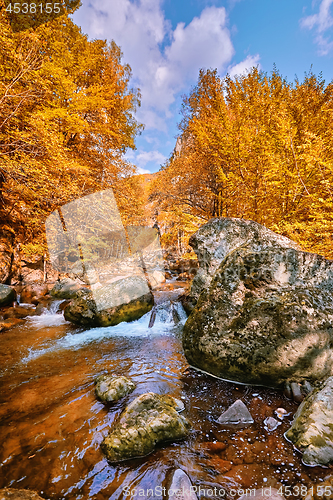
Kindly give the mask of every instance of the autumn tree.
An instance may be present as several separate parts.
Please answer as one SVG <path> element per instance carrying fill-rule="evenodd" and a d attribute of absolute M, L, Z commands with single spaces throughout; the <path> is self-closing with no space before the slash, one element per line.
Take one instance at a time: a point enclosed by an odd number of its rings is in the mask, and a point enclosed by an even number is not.
<path fill-rule="evenodd" d="M 95 191 L 112 187 L 119 200 L 128 195 L 124 180 L 133 174 L 135 168 L 122 159 L 127 148 L 134 148 L 134 138 L 141 128 L 135 119 L 134 112 L 139 103 L 139 93 L 129 87 L 131 73 L 128 65 L 122 64 L 120 48 L 113 42 L 109 44 L 102 40 L 89 41 L 66 14 L 45 24 L 24 31 L 13 33 L 3 8 L 0 13 L 1 36 L 0 61 L 1 83 L 0 106 L 0 220 L 20 233 L 26 251 L 43 250 L 43 224 L 48 214 L 62 204 Z"/>
<path fill-rule="evenodd" d="M 311 73 L 306 75 L 303 82 L 296 81 L 291 85 L 274 69 L 270 76 L 254 67 L 249 74 L 239 76 L 233 79 L 228 76 L 220 78 L 215 70 L 200 71 L 198 83 L 183 103 L 183 118 L 180 124 L 180 151 L 175 152 L 162 170 L 160 181 L 155 187 L 155 196 L 163 202 L 164 218 L 178 210 L 186 214 L 193 224 L 197 225 L 217 216 L 241 217 L 254 220 L 297 240 L 304 248 L 333 256 L 331 237 L 332 229 L 332 88 L 332 84 L 325 86 L 325 82 Z M 163 189 L 164 184 L 170 187 L 167 193 Z"/>

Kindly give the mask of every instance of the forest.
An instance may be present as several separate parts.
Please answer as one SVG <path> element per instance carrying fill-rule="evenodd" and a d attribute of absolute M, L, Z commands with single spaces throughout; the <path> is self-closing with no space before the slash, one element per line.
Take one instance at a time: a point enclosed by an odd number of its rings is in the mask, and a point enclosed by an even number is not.
<path fill-rule="evenodd" d="M 131 13 L 158 6 L 152 19 L 166 20 L 148 38 L 172 25 L 174 8 L 180 20 L 191 14 L 191 23 L 178 22 L 172 36 L 190 36 L 192 46 L 189 52 L 166 32 L 164 42 L 155 43 L 161 65 L 144 53 L 134 29 L 125 32 L 137 48 L 131 61 L 137 77 L 122 55 L 129 49 L 113 29 L 114 40 L 91 39 L 71 20 L 80 0 L 58 0 L 54 3 L 30 4 L 30 17 L 23 17 L 26 0 L 18 0 L 22 15 L 12 15 L 9 0 L 0 0 L 0 437 L 0 499 L 55 500 L 193 499 L 238 500 L 259 500 L 330 500 L 333 495 L 333 244 L 333 84 L 307 66 L 304 76 L 288 81 L 274 64 L 268 73 L 254 66 L 235 76 L 213 67 L 202 67 L 197 47 L 199 27 L 221 54 L 229 37 L 225 5 L 239 3 L 238 22 L 253 28 L 244 4 L 262 7 L 268 2 L 186 2 L 146 0 L 91 0 L 83 6 L 92 26 L 94 11 L 109 30 L 110 11 L 115 12 L 115 24 L 130 4 L 125 28 L 137 26 L 128 22 Z M 192 53 L 196 73 L 180 102 L 177 137 L 153 127 L 146 96 L 157 80 L 151 79 L 148 88 L 135 65 L 139 61 L 146 80 L 156 71 L 187 73 L 187 65 L 175 70 Z M 173 95 L 175 109 L 179 94 L 174 78 L 153 97 L 170 94 L 154 116 L 161 117 Z M 153 158 L 168 158 L 156 173 L 139 173 Z M 162 65 L 175 47 L 177 53 L 166 70 Z M 146 125 L 148 152 L 141 150 Z M 143 14 L 145 34 L 153 30 Z M 228 68 L 241 68 L 255 56 Z M 200 18 L 196 17 L 195 3 L 203 10 Z M 244 30 L 244 43 L 249 47 L 248 30 Z M 268 40 L 261 32 L 262 48 Z M 138 166 L 127 160 L 136 156 Z M 305 17 L 312 22 L 320 14 Z M 57 7 L 49 18 L 50 5 Z M 137 116 L 148 117 L 142 124 Z"/>
<path fill-rule="evenodd" d="M 176 148 L 156 175 L 137 175 L 136 168 L 124 159 L 124 153 L 130 148 L 135 148 L 135 139 L 145 125 L 137 122 L 134 114 L 140 103 L 140 91 L 130 87 L 131 68 L 122 61 L 121 48 L 114 42 L 99 40 L 90 41 L 73 22 L 68 13 L 36 27 L 14 32 L 2 8 L 0 15 L 1 90 L 0 101 L 0 211 L 1 231 L 11 232 L 23 255 L 43 255 L 47 250 L 43 227 L 47 216 L 58 207 L 70 201 L 103 189 L 113 188 L 123 221 L 128 225 L 147 224 L 157 220 L 162 231 L 162 244 L 166 247 L 176 246 L 178 251 L 185 253 L 189 236 L 202 224 L 214 217 L 236 217 L 253 220 L 298 242 L 303 249 L 333 258 L 332 242 L 333 102 L 333 83 L 326 84 L 321 75 L 317 76 L 310 70 L 301 81 L 287 82 L 276 68 L 269 74 L 252 67 L 249 73 L 233 78 L 219 76 L 216 69 L 201 70 L 196 85 L 183 100 Z"/>

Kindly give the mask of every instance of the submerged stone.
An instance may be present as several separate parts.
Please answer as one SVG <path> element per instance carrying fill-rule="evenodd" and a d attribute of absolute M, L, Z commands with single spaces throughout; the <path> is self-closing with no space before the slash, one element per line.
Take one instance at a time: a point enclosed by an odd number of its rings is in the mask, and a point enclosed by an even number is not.
<path fill-rule="evenodd" d="M 280 424 L 281 426 L 281 422 L 280 422 L 273 417 L 267 417 L 264 421 L 264 427 L 267 431 L 271 432 L 275 430 Z"/>
<path fill-rule="evenodd" d="M 219 424 L 226 424 L 230 425 L 237 424 L 249 424 L 254 422 L 254 421 L 249 411 L 244 403 L 240 400 L 236 400 L 218 419 Z"/>
<path fill-rule="evenodd" d="M 147 455 L 153 451 L 157 443 L 182 439 L 188 435 L 190 424 L 186 418 L 177 413 L 178 401 L 167 395 L 160 395 L 153 393 L 146 393 L 136 398 L 125 410 L 121 415 L 119 420 L 110 431 L 107 437 L 105 437 L 101 445 L 102 450 L 110 462 L 115 462 Z"/>
<path fill-rule="evenodd" d="M 130 393 L 134 390 L 136 386 L 131 380 L 124 376 L 110 375 L 102 375 L 97 377 L 95 381 L 96 386 L 95 391 L 98 398 L 105 402 L 117 401 L 123 397 Z"/>
<path fill-rule="evenodd" d="M 328 379 L 310 393 L 304 400 L 299 407 L 294 417 L 291 428 L 285 434 L 286 438 L 292 442 L 296 448 L 303 452 L 303 461 L 305 465 L 327 465 L 333 462 L 333 377 L 329 377 Z"/>
<path fill-rule="evenodd" d="M 194 488 L 188 475 L 181 469 L 176 469 L 173 473 L 168 485 L 166 498 L 174 500 L 197 500 L 197 496 L 195 493 Z"/>
<path fill-rule="evenodd" d="M 285 419 L 283 418 L 290 415 L 290 412 L 283 408 L 277 408 L 274 413 L 275 413 L 277 417 L 281 420 Z"/>

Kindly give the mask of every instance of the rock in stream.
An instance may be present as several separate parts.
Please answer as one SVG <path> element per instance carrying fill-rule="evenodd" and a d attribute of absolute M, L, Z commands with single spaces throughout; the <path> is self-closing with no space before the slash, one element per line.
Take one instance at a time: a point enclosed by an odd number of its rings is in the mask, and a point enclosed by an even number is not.
<path fill-rule="evenodd" d="M 115 462 L 147 455 L 153 451 L 157 443 L 165 441 L 172 441 L 184 438 L 188 435 L 190 424 L 187 419 L 178 413 L 182 408 L 178 400 L 168 395 L 160 395 L 153 393 L 146 393 L 136 398 L 125 410 L 121 415 L 119 420 L 110 431 L 107 437 L 105 437 L 101 445 L 102 450 L 110 462 Z"/>
<path fill-rule="evenodd" d="M 190 364 L 219 377 L 248 384 L 281 387 L 288 382 L 315 381 L 325 379 L 333 373 L 333 303 L 332 299 L 333 283 L 333 262 L 319 255 L 301 251 L 281 245 L 277 237 L 275 244 L 261 243 L 258 234 L 251 242 L 231 251 L 221 262 L 207 288 L 203 289 L 196 305 L 185 325 L 183 335 L 184 352 Z M 233 236 L 232 223 L 239 229 L 239 221 L 229 220 L 228 225 Z M 214 228 L 217 224 L 215 220 L 211 223 Z"/>
<path fill-rule="evenodd" d="M 285 434 L 286 438 L 292 442 L 296 448 L 303 452 L 303 462 L 307 465 L 327 465 L 333 462 L 333 377 L 329 377 L 326 381 L 322 383 L 319 387 L 313 390 L 301 404 L 296 413 L 291 427 Z"/>

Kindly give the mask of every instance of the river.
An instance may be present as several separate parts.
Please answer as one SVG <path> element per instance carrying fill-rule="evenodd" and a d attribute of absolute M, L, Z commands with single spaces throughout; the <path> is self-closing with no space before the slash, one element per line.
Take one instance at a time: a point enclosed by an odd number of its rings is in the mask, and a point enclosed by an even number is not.
<path fill-rule="evenodd" d="M 215 378 L 189 367 L 182 350 L 181 329 L 187 317 L 176 297 L 181 285 L 174 285 L 174 291 L 167 290 L 157 293 L 158 310 L 154 327 L 148 328 L 150 313 L 133 323 L 123 323 L 114 327 L 86 329 L 72 325 L 64 320 L 62 313 L 58 311 L 59 301 L 54 301 L 42 315 L 26 318 L 25 323 L 0 334 L 1 341 L 0 448 L 0 487 L 25 488 L 34 490 L 47 499 L 102 499 L 144 498 L 148 488 L 150 498 L 163 498 L 160 494 L 174 468 L 181 468 L 188 474 L 200 498 L 238 498 L 240 489 L 268 487 L 292 487 L 292 498 L 299 498 L 312 481 L 320 479 L 332 472 L 332 468 L 306 467 L 301 463 L 301 455 L 282 436 L 289 426 L 297 406 L 277 390 L 238 385 Z M 110 465 L 100 451 L 100 443 L 125 406 L 137 396 L 148 391 L 180 397 L 186 406 L 184 414 L 192 423 L 191 433 L 185 441 L 160 445 L 150 456 Z M 94 391 L 94 378 L 103 373 L 117 373 L 131 378 L 136 384 L 136 391 L 117 403 L 106 405 L 97 400 Z M 237 399 L 244 400 L 256 423 L 244 428 L 226 428 L 217 423 L 217 417 Z M 265 430 L 264 419 L 281 406 L 290 413 L 274 431 Z"/>

